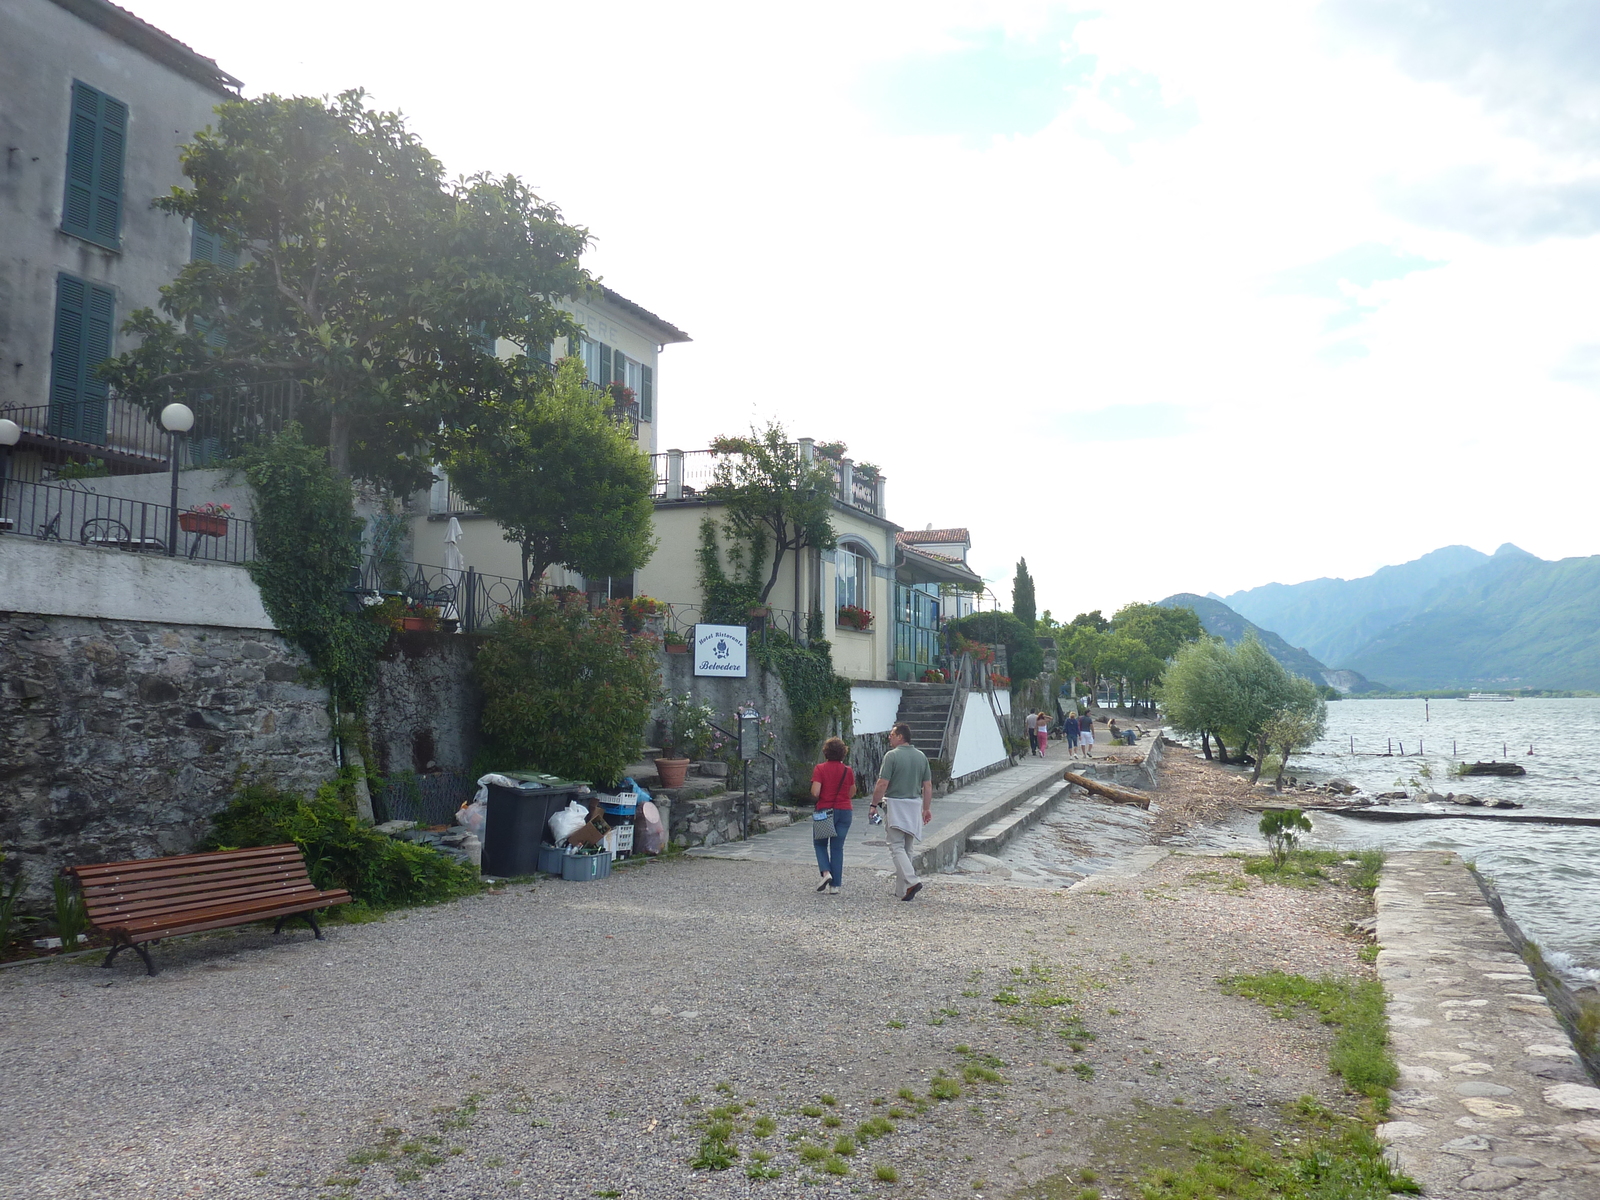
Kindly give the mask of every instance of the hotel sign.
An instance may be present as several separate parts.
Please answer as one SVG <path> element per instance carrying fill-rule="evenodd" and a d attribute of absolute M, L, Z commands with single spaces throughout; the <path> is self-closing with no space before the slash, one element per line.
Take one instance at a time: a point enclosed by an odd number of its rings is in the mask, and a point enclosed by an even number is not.
<path fill-rule="evenodd" d="M 695 676 L 718 676 L 740 678 L 747 678 L 747 649 L 748 629 L 743 626 L 695 624 L 692 646 Z"/>

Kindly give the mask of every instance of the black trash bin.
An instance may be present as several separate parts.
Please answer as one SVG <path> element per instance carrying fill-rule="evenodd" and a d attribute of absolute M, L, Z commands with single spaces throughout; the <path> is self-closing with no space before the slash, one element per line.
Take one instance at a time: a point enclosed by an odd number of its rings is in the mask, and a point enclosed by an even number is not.
<path fill-rule="evenodd" d="M 500 877 L 519 877 L 535 875 L 538 870 L 540 844 L 548 839 L 547 826 L 550 817 L 578 798 L 584 785 L 576 783 L 562 783 L 549 786 L 525 785 L 514 788 L 488 784 L 487 810 L 481 861 L 482 874 Z"/>

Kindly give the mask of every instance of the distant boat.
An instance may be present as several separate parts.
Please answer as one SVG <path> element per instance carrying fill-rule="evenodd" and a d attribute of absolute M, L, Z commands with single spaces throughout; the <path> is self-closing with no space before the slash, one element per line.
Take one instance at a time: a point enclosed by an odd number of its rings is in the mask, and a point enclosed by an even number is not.
<path fill-rule="evenodd" d="M 1475 692 L 1464 698 L 1468 701 L 1491 702 L 1514 702 L 1515 697 L 1506 694 Z"/>

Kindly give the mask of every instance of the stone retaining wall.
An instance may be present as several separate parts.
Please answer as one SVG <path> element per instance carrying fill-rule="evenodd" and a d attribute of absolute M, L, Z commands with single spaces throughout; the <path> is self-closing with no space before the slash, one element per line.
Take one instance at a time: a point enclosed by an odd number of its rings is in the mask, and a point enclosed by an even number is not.
<path fill-rule="evenodd" d="M 482 744 L 480 725 L 483 699 L 471 667 L 483 640 L 477 635 L 411 632 L 394 635 L 380 658 L 367 708 L 367 728 L 376 770 L 385 776 L 409 770 L 421 774 L 437 771 L 469 772 Z"/>
<path fill-rule="evenodd" d="M 28 881 L 25 894 L 35 903 L 48 894 L 49 881 L 63 865 L 158 856 L 188 851 L 208 831 L 208 817 L 229 802 L 239 776 L 265 778 L 294 790 L 312 790 L 335 772 L 326 689 L 310 683 L 305 655 L 271 631 L 0 612 L 0 744 L 5 747 L 0 773 L 0 845 L 7 857 L 6 875 L 20 868 Z"/>

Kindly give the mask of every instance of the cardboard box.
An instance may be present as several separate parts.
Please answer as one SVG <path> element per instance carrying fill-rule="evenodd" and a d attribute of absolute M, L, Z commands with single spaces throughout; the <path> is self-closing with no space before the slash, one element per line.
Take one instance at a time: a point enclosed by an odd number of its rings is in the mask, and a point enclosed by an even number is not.
<path fill-rule="evenodd" d="M 591 804 L 589 820 L 566 839 L 569 844 L 579 846 L 589 846 L 598 844 L 610 830 L 610 826 L 598 804 Z"/>

